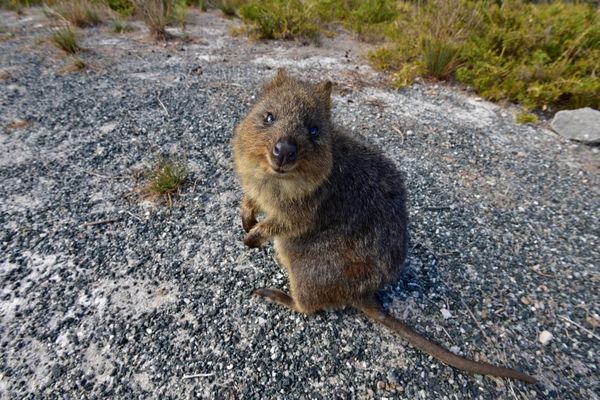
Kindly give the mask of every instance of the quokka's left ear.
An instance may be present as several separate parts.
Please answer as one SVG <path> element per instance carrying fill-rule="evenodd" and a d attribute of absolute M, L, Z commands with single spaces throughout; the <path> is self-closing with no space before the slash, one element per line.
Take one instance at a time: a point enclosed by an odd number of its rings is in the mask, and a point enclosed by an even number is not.
<path fill-rule="evenodd" d="M 318 84 L 316 87 L 316 91 L 318 95 L 329 110 L 331 107 L 331 102 L 332 82 L 328 80 Z"/>
<path fill-rule="evenodd" d="M 263 91 L 266 92 L 274 88 L 281 86 L 285 81 L 289 79 L 287 72 L 284 68 L 278 68 L 276 75 L 274 78 L 263 86 Z"/>
<path fill-rule="evenodd" d="M 329 99 L 331 95 L 332 89 L 332 82 L 328 80 L 318 84 L 317 89 L 321 97 L 325 99 Z"/>

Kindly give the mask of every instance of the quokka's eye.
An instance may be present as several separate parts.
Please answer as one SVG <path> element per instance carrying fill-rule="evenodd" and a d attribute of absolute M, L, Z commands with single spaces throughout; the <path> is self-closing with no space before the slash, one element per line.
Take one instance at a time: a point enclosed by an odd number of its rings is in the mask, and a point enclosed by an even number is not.
<path fill-rule="evenodd" d="M 311 127 L 307 129 L 311 138 L 316 138 L 318 135 L 318 128 L 316 127 Z"/>
<path fill-rule="evenodd" d="M 267 113 L 264 120 L 265 124 L 270 125 L 274 122 L 274 117 L 271 113 Z"/>

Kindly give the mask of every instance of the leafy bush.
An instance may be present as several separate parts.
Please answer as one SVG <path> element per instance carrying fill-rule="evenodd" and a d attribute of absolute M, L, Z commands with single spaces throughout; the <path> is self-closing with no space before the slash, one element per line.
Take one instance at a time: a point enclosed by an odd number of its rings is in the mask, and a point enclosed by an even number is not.
<path fill-rule="evenodd" d="M 539 118 L 535 114 L 525 111 L 523 111 L 517 115 L 516 120 L 518 123 L 523 124 L 531 123 L 534 124 L 539 122 Z"/>
<path fill-rule="evenodd" d="M 395 73 L 395 81 L 398 87 L 410 84 L 417 76 L 422 75 L 443 79 L 455 77 L 460 81 L 475 88 L 483 97 L 496 101 L 507 100 L 522 103 L 527 109 L 554 109 L 587 106 L 600 108 L 600 79 L 597 75 L 600 62 L 600 15 L 591 5 L 557 2 L 533 4 L 518 0 L 508 0 L 494 3 L 463 0 L 431 0 L 423 5 L 403 3 L 397 16 L 385 32 L 388 43 L 371 53 L 369 57 L 374 66 Z"/>
<path fill-rule="evenodd" d="M 173 12 L 173 19 L 179 24 L 182 31 L 186 30 L 187 21 L 188 17 L 188 5 L 186 1 L 179 0 L 174 3 L 172 14 Z"/>
<path fill-rule="evenodd" d="M 134 3 L 130 0 L 106 0 L 107 5 L 113 10 L 120 14 L 122 16 L 127 17 L 132 15 L 135 11 L 135 7 Z"/>
<path fill-rule="evenodd" d="M 457 72 L 457 79 L 474 87 L 485 97 L 494 100 L 506 99 L 519 102 L 532 109 L 538 109 L 589 106 L 600 109 L 600 79 L 597 75 L 600 62 L 600 14 L 593 7 L 582 4 L 570 4 L 559 2 L 535 5 L 513 0 L 504 2 L 502 7 L 494 5 L 482 13 L 482 28 L 467 43 L 461 53 L 466 62 Z"/>
<path fill-rule="evenodd" d="M 305 4 L 300 0 L 266 0 L 264 1 L 253 1 L 240 7 L 239 12 L 241 18 L 250 28 L 250 35 L 258 39 L 290 39 L 298 37 L 312 39 L 316 39 L 320 31 L 319 25 L 315 23 L 310 13 L 305 11 Z"/>

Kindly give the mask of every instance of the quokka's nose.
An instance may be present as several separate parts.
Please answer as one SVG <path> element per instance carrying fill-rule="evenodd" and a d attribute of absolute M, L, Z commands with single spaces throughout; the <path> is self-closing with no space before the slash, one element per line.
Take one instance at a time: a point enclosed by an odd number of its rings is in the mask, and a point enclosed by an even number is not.
<path fill-rule="evenodd" d="M 296 161 L 297 155 L 297 147 L 296 143 L 293 139 L 289 138 L 282 138 L 275 144 L 272 150 L 272 153 L 274 157 L 274 160 L 277 164 L 277 166 L 281 167 L 287 164 L 291 164 Z"/>

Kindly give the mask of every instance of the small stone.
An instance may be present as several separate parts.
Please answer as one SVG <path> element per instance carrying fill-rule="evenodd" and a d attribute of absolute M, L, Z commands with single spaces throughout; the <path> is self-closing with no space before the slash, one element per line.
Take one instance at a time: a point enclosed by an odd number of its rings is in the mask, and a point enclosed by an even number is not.
<path fill-rule="evenodd" d="M 451 346 L 449 350 L 451 352 L 458 355 L 460 352 L 460 348 L 457 346 Z"/>
<path fill-rule="evenodd" d="M 538 339 L 543 345 L 547 345 L 553 338 L 553 336 L 551 332 L 545 330 L 540 333 Z"/>
<path fill-rule="evenodd" d="M 9 72 L 5 70 L 0 70 L 0 80 L 6 80 L 10 78 L 11 76 Z"/>
<path fill-rule="evenodd" d="M 28 121 L 21 119 L 16 119 L 12 121 L 12 122 L 9 126 L 9 128 L 16 129 L 24 128 L 25 127 L 29 124 Z"/>
<path fill-rule="evenodd" d="M 444 308 L 443 308 L 440 310 L 444 319 L 448 319 L 452 318 L 452 314 L 448 309 Z"/>
<path fill-rule="evenodd" d="M 550 124 L 553 130 L 560 135 L 568 139 L 575 140 L 591 144 L 596 143 L 600 143 L 600 111 L 587 107 L 574 110 L 565 110 L 557 112 Z"/>
<path fill-rule="evenodd" d="M 114 130 L 116 128 L 117 124 L 113 122 L 114 123 L 109 123 L 102 126 L 98 129 L 104 134 L 107 134 Z"/>
<path fill-rule="evenodd" d="M 380 390 L 384 390 L 386 386 L 385 382 L 384 382 L 380 380 L 380 381 L 377 382 L 377 389 Z"/>

